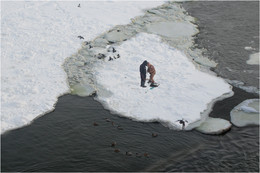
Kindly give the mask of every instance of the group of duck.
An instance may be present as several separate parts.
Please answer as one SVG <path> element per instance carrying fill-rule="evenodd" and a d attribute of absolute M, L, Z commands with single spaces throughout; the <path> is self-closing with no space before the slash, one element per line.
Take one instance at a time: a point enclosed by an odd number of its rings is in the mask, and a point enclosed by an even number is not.
<path fill-rule="evenodd" d="M 123 130 L 123 129 L 120 125 L 116 125 L 115 122 L 114 122 L 107 118 L 105 118 L 106 123 L 107 122 L 111 122 L 112 126 L 116 127 L 119 130 Z M 116 141 L 114 141 L 111 143 L 111 147 L 114 148 L 114 152 L 117 153 L 121 152 L 120 149 L 116 148 L 117 145 Z M 142 154 L 138 153 L 135 153 L 135 156 L 140 158 L 140 157 L 144 156 L 143 157 L 149 158 L 150 155 L 146 152 Z M 126 151 L 125 154 L 127 156 L 133 156 L 133 153 L 129 151 Z M 156 137 L 159 135 L 156 133 L 152 133 L 152 137 Z M 94 121 L 93 126 L 99 126 L 99 124 L 95 122 Z"/>

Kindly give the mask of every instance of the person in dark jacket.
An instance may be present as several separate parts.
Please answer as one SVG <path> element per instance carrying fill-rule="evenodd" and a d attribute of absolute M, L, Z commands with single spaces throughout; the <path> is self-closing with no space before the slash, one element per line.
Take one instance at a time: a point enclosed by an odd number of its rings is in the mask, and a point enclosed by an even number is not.
<path fill-rule="evenodd" d="M 141 87 L 147 87 L 145 86 L 146 76 L 146 71 L 147 61 L 145 60 L 140 66 L 140 71 L 141 83 Z"/>

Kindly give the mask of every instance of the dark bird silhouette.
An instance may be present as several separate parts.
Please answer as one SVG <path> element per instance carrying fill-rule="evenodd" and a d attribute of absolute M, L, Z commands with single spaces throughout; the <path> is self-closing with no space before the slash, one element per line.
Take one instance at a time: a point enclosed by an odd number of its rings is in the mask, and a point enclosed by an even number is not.
<path fill-rule="evenodd" d="M 115 149 L 114 152 L 118 153 L 119 151 L 120 153 L 120 149 Z"/>
<path fill-rule="evenodd" d="M 79 3 L 78 7 L 80 8 L 81 7 Z"/>
<path fill-rule="evenodd" d="M 94 126 L 98 126 L 98 125 L 95 121 L 93 124 Z"/>
<path fill-rule="evenodd" d="M 103 59 L 107 56 L 105 54 L 99 53 L 97 56 L 98 59 Z"/>
<path fill-rule="evenodd" d="M 114 59 L 112 58 L 110 56 L 108 61 L 112 61 Z"/>
<path fill-rule="evenodd" d="M 121 126 L 117 126 L 118 131 L 119 130 L 123 130 L 123 128 Z"/>
<path fill-rule="evenodd" d="M 152 137 L 157 137 L 158 135 L 159 134 L 153 133 L 152 132 Z"/>
<path fill-rule="evenodd" d="M 188 121 L 183 119 L 182 120 L 178 120 L 175 122 L 180 122 L 178 123 L 182 124 L 182 131 L 185 127 L 185 122 L 188 123 Z"/>
<path fill-rule="evenodd" d="M 136 157 L 140 157 L 138 158 L 142 157 L 142 155 L 138 153 L 136 153 Z"/>
<path fill-rule="evenodd" d="M 115 53 L 116 51 L 114 47 L 113 46 L 112 52 Z"/>
<path fill-rule="evenodd" d="M 128 156 L 132 156 L 132 152 L 126 152 L 127 157 Z"/>
<path fill-rule="evenodd" d="M 120 58 L 120 56 L 121 55 L 117 54 L 117 58 Z"/>
<path fill-rule="evenodd" d="M 107 118 L 106 117 L 106 122 L 111 122 L 111 120 Z"/>
<path fill-rule="evenodd" d="M 111 147 L 115 147 L 116 146 L 116 142 L 112 142 Z"/>
<path fill-rule="evenodd" d="M 80 39 L 84 39 L 84 37 L 80 36 L 77 37 Z"/>
<path fill-rule="evenodd" d="M 148 153 L 144 153 L 144 157 L 149 157 L 149 154 Z"/>

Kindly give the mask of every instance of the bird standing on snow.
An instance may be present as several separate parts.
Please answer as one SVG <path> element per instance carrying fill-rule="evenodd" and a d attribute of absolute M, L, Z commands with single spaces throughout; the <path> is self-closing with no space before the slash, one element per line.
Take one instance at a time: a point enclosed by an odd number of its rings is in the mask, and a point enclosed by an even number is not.
<path fill-rule="evenodd" d="M 84 37 L 80 36 L 77 37 L 80 39 L 84 39 Z"/>
<path fill-rule="evenodd" d="M 80 4 L 78 6 L 80 9 Z"/>
<path fill-rule="evenodd" d="M 178 120 L 175 122 L 180 122 L 178 123 L 182 124 L 182 130 L 184 130 L 185 126 L 185 122 L 189 123 L 188 122 L 188 121 L 183 119 L 182 120 Z"/>

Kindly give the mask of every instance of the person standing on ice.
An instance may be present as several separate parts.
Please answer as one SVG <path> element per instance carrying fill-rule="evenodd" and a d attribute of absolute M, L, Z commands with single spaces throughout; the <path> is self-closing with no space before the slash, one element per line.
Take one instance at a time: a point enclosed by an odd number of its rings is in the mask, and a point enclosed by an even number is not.
<path fill-rule="evenodd" d="M 145 86 L 146 76 L 146 71 L 147 61 L 145 60 L 140 66 L 140 71 L 141 83 L 141 87 L 147 87 Z"/>
<path fill-rule="evenodd" d="M 148 68 L 148 70 L 147 70 L 150 75 L 150 79 L 149 79 L 148 83 L 151 83 L 151 85 L 155 85 L 155 83 L 154 78 L 153 80 L 155 73 L 156 75 L 156 71 L 154 67 L 151 63 L 148 62 L 147 64 Z"/>

